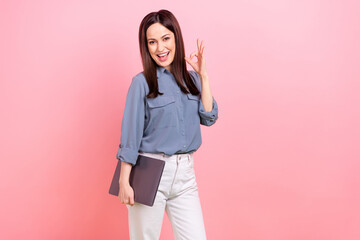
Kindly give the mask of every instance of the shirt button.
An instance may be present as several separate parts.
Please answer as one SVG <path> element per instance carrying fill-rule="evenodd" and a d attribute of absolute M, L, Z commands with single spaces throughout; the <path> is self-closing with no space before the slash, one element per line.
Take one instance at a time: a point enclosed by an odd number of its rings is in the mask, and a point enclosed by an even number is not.
<path fill-rule="evenodd" d="M 182 133 L 183 137 L 185 134 L 183 131 Z"/>
<path fill-rule="evenodd" d="M 177 89 L 177 93 L 180 93 L 179 89 L 178 91 Z"/>
<path fill-rule="evenodd" d="M 187 145 L 182 146 L 185 148 L 186 146 Z"/>
<path fill-rule="evenodd" d="M 181 118 L 181 121 L 183 121 L 183 118 Z"/>

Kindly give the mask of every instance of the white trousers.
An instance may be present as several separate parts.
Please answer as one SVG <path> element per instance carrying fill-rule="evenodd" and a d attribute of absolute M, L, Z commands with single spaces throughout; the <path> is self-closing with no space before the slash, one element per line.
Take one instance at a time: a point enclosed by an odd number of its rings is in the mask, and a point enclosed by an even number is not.
<path fill-rule="evenodd" d="M 128 210 L 129 230 L 130 240 L 158 240 L 160 236 L 165 209 L 171 224 L 175 240 L 206 240 L 206 235 L 201 206 L 198 191 L 194 168 L 194 163 L 193 154 L 175 154 L 171 156 L 155 153 L 146 153 L 140 152 L 139 154 L 163 160 L 165 161 L 165 167 L 159 184 L 159 188 L 156 195 L 154 204 L 152 207 L 134 202 L 136 203 L 133 206 L 126 204 Z"/>

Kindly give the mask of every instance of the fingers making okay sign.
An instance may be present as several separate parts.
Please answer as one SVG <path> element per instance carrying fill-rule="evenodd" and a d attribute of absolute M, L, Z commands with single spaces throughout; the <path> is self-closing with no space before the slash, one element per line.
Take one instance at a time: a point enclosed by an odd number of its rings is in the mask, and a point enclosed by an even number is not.
<path fill-rule="evenodd" d="M 190 58 L 186 57 L 185 58 L 186 62 L 188 62 L 197 73 L 201 76 L 203 76 L 207 74 L 206 67 L 206 65 L 204 53 L 204 49 L 205 47 L 203 43 L 204 41 L 203 39 L 200 43 L 200 41 L 201 40 L 197 39 L 197 44 L 198 50 L 191 53 Z M 192 61 L 192 59 L 195 55 L 197 58 L 197 62 Z"/>

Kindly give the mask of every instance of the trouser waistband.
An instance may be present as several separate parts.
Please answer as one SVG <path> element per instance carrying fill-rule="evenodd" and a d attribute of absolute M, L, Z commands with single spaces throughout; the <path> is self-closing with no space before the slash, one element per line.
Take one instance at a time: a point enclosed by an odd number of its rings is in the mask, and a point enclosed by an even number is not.
<path fill-rule="evenodd" d="M 193 153 L 192 153 L 174 154 L 170 156 L 163 153 L 155 153 L 141 152 L 140 150 L 139 154 L 144 155 L 146 156 L 155 158 L 167 161 L 172 160 L 176 160 L 187 159 L 189 160 L 193 158 Z"/>

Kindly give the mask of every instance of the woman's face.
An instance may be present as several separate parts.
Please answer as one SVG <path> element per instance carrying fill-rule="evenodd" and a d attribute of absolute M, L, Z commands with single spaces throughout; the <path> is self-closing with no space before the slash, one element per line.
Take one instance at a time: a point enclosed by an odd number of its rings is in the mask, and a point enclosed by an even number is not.
<path fill-rule="evenodd" d="M 148 49 L 151 56 L 158 65 L 163 67 L 170 71 L 171 67 L 171 62 L 172 64 L 175 54 L 175 38 L 173 32 L 172 32 L 161 24 L 159 23 L 154 23 L 148 28 L 146 32 L 147 42 Z M 165 52 L 165 56 L 158 56 L 160 55 L 164 55 Z"/>

